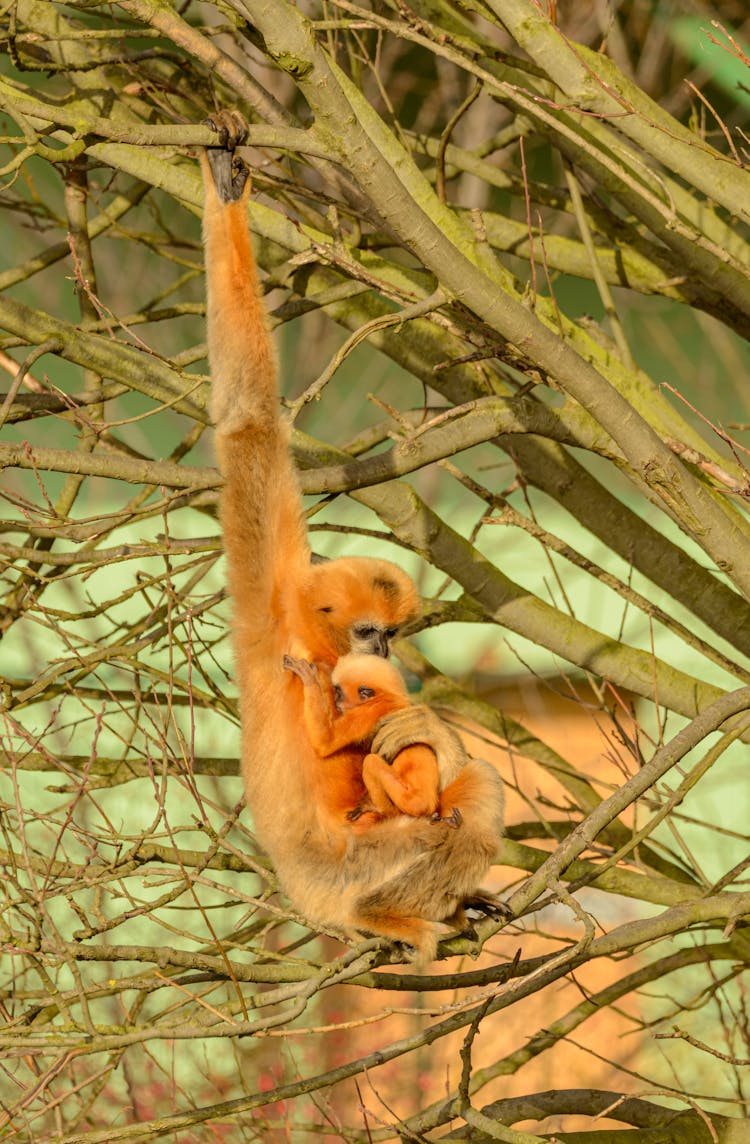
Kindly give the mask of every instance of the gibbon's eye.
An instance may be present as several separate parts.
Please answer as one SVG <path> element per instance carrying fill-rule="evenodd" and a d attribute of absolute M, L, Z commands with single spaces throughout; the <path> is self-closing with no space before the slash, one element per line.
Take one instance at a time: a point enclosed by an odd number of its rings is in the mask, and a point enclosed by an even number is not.
<path fill-rule="evenodd" d="M 341 702 L 343 701 L 344 695 L 342 687 L 337 684 L 333 686 L 334 700 L 337 707 L 340 707 Z"/>
<path fill-rule="evenodd" d="M 356 625 L 353 630 L 355 636 L 359 639 L 364 639 L 362 640 L 370 639 L 377 634 L 377 629 L 371 625 Z"/>
<path fill-rule="evenodd" d="M 318 611 L 324 613 L 330 613 L 334 610 L 332 606 L 322 606 L 318 608 Z"/>
<path fill-rule="evenodd" d="M 386 629 L 384 633 L 387 639 L 390 640 L 394 639 L 398 633 L 399 629 L 398 627 L 392 627 Z"/>
<path fill-rule="evenodd" d="M 358 689 L 358 696 L 361 701 L 364 701 L 374 697 L 376 693 L 374 689 L 366 686 L 363 686 Z"/>

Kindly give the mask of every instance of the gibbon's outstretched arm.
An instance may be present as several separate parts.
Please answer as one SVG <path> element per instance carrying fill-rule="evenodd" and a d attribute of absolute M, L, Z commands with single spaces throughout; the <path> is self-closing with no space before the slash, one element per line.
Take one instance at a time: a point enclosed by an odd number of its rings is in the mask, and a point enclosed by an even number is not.
<path fill-rule="evenodd" d="M 232 623 L 243 741 L 242 772 L 256 835 L 268 853 L 289 899 L 312 921 L 350 934 L 364 931 L 401 940 L 415 947 L 423 962 L 435 955 L 439 923 L 459 916 L 463 903 L 473 896 L 494 855 L 502 828 L 502 788 L 497 774 L 485 764 L 466 764 L 455 782 L 474 772 L 474 780 L 456 794 L 462 828 L 399 815 L 366 825 L 329 812 L 330 763 L 314 749 L 305 726 L 303 684 L 282 666 L 283 655 L 294 655 L 332 667 L 340 656 L 353 651 L 385 654 L 399 627 L 418 612 L 418 594 L 408 575 L 389 561 L 351 556 L 312 566 L 289 446 L 289 430 L 279 411 L 275 359 L 268 332 L 246 217 L 249 180 L 245 165 L 234 153 L 245 137 L 245 122 L 237 113 L 219 112 L 212 120 L 219 142 L 201 155 L 206 197 L 204 235 L 208 301 L 208 337 L 217 450 L 224 479 L 220 508 L 233 610 Z M 432 744 L 437 733 L 444 768 L 459 767 L 466 754 L 431 718 L 415 719 L 410 711 L 411 741 Z M 345 782 L 338 789 L 348 797 Z"/>
<path fill-rule="evenodd" d="M 221 145 L 201 152 L 206 197 L 203 224 L 206 272 L 208 345 L 212 379 L 210 414 L 216 426 L 217 453 L 225 483 L 222 498 L 222 522 L 235 622 L 241 639 L 251 639 L 283 605 L 286 583 L 309 564 L 310 555 L 301 513 L 300 497 L 289 451 L 289 429 L 280 417 L 275 353 L 270 337 L 247 222 L 247 200 L 251 186 L 248 168 L 235 154 L 248 129 L 239 113 L 223 111 L 206 122 L 218 130 Z"/>

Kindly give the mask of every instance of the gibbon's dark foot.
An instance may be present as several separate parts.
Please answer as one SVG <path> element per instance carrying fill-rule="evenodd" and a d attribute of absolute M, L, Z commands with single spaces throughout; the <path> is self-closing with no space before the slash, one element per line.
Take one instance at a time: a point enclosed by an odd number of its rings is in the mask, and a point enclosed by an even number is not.
<path fill-rule="evenodd" d="M 462 823 L 463 819 L 460 811 L 458 807 L 453 807 L 450 814 L 442 818 L 437 810 L 431 815 L 430 820 L 433 824 L 443 823 L 456 830 Z"/>
<path fill-rule="evenodd" d="M 288 655 L 284 655 L 282 663 L 284 669 L 288 670 L 295 674 L 305 683 L 314 681 L 317 677 L 317 669 L 315 664 L 305 660 L 295 659 Z"/>
<path fill-rule="evenodd" d="M 510 920 L 513 916 L 512 912 L 505 903 L 488 894 L 479 893 L 464 899 L 462 904 L 464 909 L 472 910 L 486 916 L 498 919 Z"/>
<path fill-rule="evenodd" d="M 243 160 L 234 153 L 236 147 L 242 145 L 247 136 L 248 128 L 244 117 L 237 110 L 221 110 L 205 120 L 204 124 L 215 130 L 220 138 L 218 144 L 207 148 L 206 153 L 218 195 L 221 201 L 226 204 L 239 201 L 242 197 L 249 177 L 249 169 Z"/>
<path fill-rule="evenodd" d="M 354 808 L 346 813 L 346 820 L 357 823 L 360 827 L 366 828 L 383 821 L 384 815 L 372 806 L 362 805 Z"/>
<path fill-rule="evenodd" d="M 416 952 L 416 946 L 404 940 L 386 936 L 364 926 L 357 926 L 357 931 L 363 938 L 370 939 L 374 938 L 378 940 L 380 948 L 384 953 L 393 953 L 407 959 Z"/>
<path fill-rule="evenodd" d="M 398 939 L 391 939 L 388 943 L 391 951 L 399 960 L 413 963 L 419 959 L 419 951 L 417 946 L 413 945 L 406 941 Z M 388 949 L 388 946 L 383 947 Z"/>
<path fill-rule="evenodd" d="M 406 941 L 387 937 L 363 930 L 359 930 L 363 936 L 379 938 L 379 950 L 392 961 L 415 963 L 419 957 L 419 951 L 417 947 Z"/>

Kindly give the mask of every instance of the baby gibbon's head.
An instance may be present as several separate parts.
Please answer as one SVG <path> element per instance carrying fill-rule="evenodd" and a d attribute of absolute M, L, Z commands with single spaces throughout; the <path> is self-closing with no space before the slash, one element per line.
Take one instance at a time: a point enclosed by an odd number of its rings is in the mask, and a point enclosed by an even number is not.
<path fill-rule="evenodd" d="M 378 656 L 366 654 L 352 654 L 341 657 L 337 662 L 331 675 L 337 709 L 342 711 L 382 696 L 396 697 L 400 700 L 407 698 L 407 692 L 402 676 L 393 664 Z"/>

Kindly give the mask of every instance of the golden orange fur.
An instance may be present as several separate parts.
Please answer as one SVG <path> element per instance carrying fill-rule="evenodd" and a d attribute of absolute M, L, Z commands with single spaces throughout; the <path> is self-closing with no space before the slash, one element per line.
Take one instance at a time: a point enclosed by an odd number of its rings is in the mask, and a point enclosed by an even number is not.
<path fill-rule="evenodd" d="M 289 430 L 279 411 L 275 358 L 268 332 L 247 223 L 248 172 L 233 150 L 244 137 L 244 124 L 234 112 L 213 117 L 222 145 L 201 154 L 205 190 L 204 237 L 207 283 L 208 344 L 212 378 L 211 414 L 216 424 L 217 453 L 224 478 L 221 516 L 233 609 L 233 631 L 243 739 L 242 773 L 258 839 L 268 852 L 287 896 L 311 921 L 349 933 L 361 930 L 402 940 L 416 947 L 423 962 L 435 954 L 439 921 L 453 917 L 481 879 L 493 857 L 501 829 L 501 788 L 496 775 L 489 803 L 477 818 L 469 804 L 458 807 L 464 821 L 461 830 L 404 815 L 390 816 L 364 830 L 346 819 L 336 820 L 326 807 L 327 762 L 314 748 L 304 727 L 302 682 L 281 666 L 286 654 L 330 665 L 348 651 L 385 653 L 395 631 L 418 611 L 418 596 L 410 577 L 389 561 L 349 557 L 313 566 L 289 446 Z M 463 759 L 461 744 L 424 708 L 414 708 L 405 743 L 421 739 L 436 748 L 439 757 Z"/>
<path fill-rule="evenodd" d="M 328 789 L 332 814 L 339 815 L 342 810 L 359 829 L 383 818 L 401 813 L 413 816 L 437 816 L 440 803 L 440 777 L 436 753 L 423 743 L 410 744 L 399 751 L 390 764 L 370 749 L 375 728 L 383 718 L 411 705 L 400 673 L 389 661 L 370 655 L 347 655 L 338 660 L 330 676 L 311 664 L 287 660 L 287 666 L 298 674 L 305 686 L 304 707 L 307 732 L 315 750 L 330 764 Z"/>

